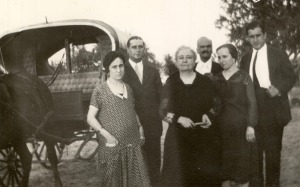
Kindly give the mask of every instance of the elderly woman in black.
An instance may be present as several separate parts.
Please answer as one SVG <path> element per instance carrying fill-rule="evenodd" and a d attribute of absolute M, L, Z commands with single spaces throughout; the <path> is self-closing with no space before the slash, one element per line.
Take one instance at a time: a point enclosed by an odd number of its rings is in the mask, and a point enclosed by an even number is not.
<path fill-rule="evenodd" d="M 216 91 L 210 79 L 194 71 L 196 57 L 196 53 L 190 48 L 182 45 L 175 54 L 176 62 L 176 66 L 179 72 L 169 77 L 163 89 L 162 98 L 162 102 L 160 108 L 160 113 L 163 117 L 165 121 L 169 123 L 169 127 L 166 135 L 164 147 L 164 156 L 161 180 L 161 186 L 220 186 L 220 181 L 219 177 L 221 148 L 220 145 L 218 130 L 213 121 L 215 117 L 220 110 L 220 103 L 217 96 Z"/>

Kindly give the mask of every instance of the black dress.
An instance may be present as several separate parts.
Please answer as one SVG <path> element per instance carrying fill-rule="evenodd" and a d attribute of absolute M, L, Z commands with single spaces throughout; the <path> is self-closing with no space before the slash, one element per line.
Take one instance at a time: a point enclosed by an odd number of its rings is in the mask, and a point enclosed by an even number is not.
<path fill-rule="evenodd" d="M 213 124 L 209 129 L 204 129 L 198 126 L 194 128 L 185 128 L 177 123 L 170 124 L 165 138 L 163 164 L 161 179 L 161 186 L 188 186 L 192 185 L 201 186 L 201 185 L 206 186 L 212 184 L 220 184 L 219 176 L 221 148 L 218 128 Z M 207 114 L 210 118 L 212 120 L 219 109 L 215 88 L 211 80 L 205 76 L 197 73 L 193 83 L 189 85 L 185 85 L 180 78 L 179 73 L 177 73 L 169 77 L 163 89 L 162 99 L 163 103 L 160 109 L 160 113 L 164 116 L 168 113 L 172 113 L 176 116 L 182 116 L 190 118 L 194 122 L 201 122 L 203 114 Z"/>
<path fill-rule="evenodd" d="M 246 72 L 240 70 L 235 73 L 227 80 L 224 77 L 222 73 L 217 74 L 214 78 L 221 96 L 223 106 L 222 111 L 219 117 L 220 122 L 219 122 L 222 135 L 222 145 L 223 149 L 222 154 L 222 175 L 224 181 L 231 180 L 240 183 L 245 183 L 249 181 L 257 165 L 257 152 L 255 143 L 249 143 L 246 139 L 246 130 L 248 126 L 252 126 L 254 128 L 257 122 L 257 110 L 254 87 L 250 77 Z"/>

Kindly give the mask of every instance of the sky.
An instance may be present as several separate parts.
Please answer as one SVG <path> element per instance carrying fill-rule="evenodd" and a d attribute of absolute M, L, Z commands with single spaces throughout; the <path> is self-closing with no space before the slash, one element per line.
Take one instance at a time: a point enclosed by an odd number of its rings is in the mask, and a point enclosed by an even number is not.
<path fill-rule="evenodd" d="M 225 30 L 216 29 L 215 22 L 222 11 L 221 6 L 221 0 L 0 0 L 0 35 L 9 30 L 34 24 L 45 23 L 45 16 L 49 22 L 61 20 L 74 19 L 90 19 L 102 21 L 132 35 L 138 35 L 142 37 L 151 51 L 155 54 L 158 60 L 162 61 L 165 54 L 169 54 L 173 56 L 177 48 L 182 45 L 186 45 L 196 49 L 196 44 L 199 37 L 206 36 L 212 39 L 214 51 L 220 45 L 228 42 Z"/>

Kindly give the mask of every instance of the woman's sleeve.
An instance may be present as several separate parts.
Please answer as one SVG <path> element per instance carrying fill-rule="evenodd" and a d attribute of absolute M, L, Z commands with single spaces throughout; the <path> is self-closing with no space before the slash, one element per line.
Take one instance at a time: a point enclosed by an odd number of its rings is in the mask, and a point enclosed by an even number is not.
<path fill-rule="evenodd" d="M 222 103 L 221 99 L 220 94 L 218 91 L 216 81 L 214 78 L 212 82 L 211 80 L 212 85 L 211 83 L 212 97 L 212 106 L 209 110 L 207 114 L 210 120 L 212 121 L 221 113 L 222 109 Z"/>
<path fill-rule="evenodd" d="M 176 123 L 179 117 L 179 116 L 176 115 L 173 109 L 173 101 L 171 93 L 172 84 L 170 79 L 168 79 L 162 89 L 161 96 L 160 100 L 159 113 L 162 119 L 163 120 L 168 123 Z"/>
<path fill-rule="evenodd" d="M 253 83 L 249 75 L 247 75 L 245 79 L 244 84 L 246 85 L 246 89 L 247 105 L 247 125 L 253 127 L 255 127 L 256 126 L 258 117 L 257 106 L 255 94 L 255 91 Z"/>
<path fill-rule="evenodd" d="M 100 111 L 101 107 L 101 102 L 102 104 L 101 99 L 101 94 L 99 86 L 97 86 L 94 90 L 91 97 L 90 105 L 95 107 L 99 109 Z"/>

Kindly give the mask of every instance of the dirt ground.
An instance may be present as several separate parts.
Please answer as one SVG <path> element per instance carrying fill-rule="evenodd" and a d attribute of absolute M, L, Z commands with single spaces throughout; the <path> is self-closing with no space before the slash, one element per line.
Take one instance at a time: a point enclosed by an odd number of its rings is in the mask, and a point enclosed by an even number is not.
<path fill-rule="evenodd" d="M 283 144 L 281 164 L 281 187 L 300 187 L 300 119 L 300 107 L 297 108 L 292 108 L 293 120 L 285 127 L 283 140 Z M 74 156 L 78 147 L 81 142 L 76 142 L 65 148 L 64 155 L 62 161 L 59 165 L 59 170 L 62 181 L 65 187 L 92 187 L 96 186 L 96 180 L 95 171 L 96 173 L 95 159 L 89 161 L 85 161 L 74 159 Z M 35 187 L 49 187 L 54 186 L 53 182 L 52 171 L 44 168 L 39 164 L 35 162 L 32 166 L 32 171 L 30 177 L 30 186 Z M 167 125 L 164 125 L 164 126 L 166 130 Z M 163 136 L 162 141 L 163 143 Z"/>

